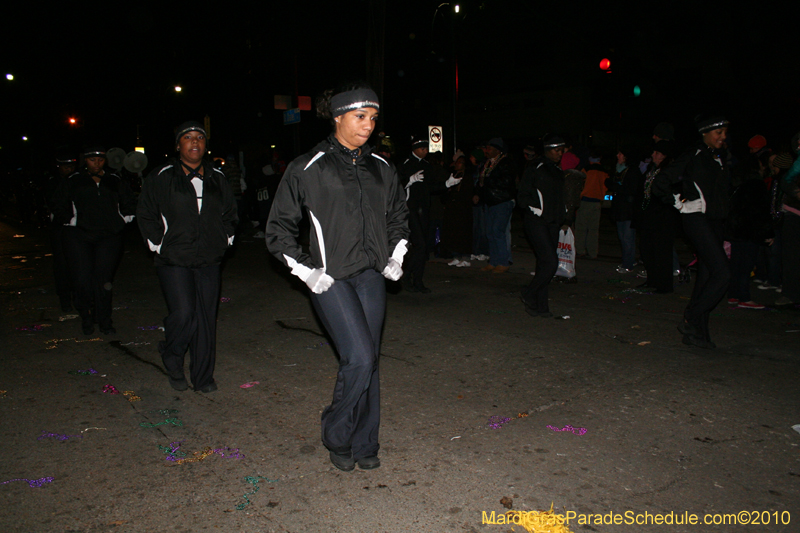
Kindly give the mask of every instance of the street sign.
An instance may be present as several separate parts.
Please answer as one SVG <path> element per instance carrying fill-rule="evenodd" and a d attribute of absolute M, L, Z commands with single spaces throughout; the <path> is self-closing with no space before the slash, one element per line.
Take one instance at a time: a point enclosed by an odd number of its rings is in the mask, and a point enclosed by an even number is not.
<path fill-rule="evenodd" d="M 441 126 L 432 126 L 428 125 L 429 135 L 429 151 L 433 153 L 434 152 L 443 152 L 443 135 Z"/>
<path fill-rule="evenodd" d="M 283 121 L 284 125 L 296 124 L 300 122 L 300 111 L 299 107 L 294 109 L 289 109 L 284 112 L 283 117 Z"/>

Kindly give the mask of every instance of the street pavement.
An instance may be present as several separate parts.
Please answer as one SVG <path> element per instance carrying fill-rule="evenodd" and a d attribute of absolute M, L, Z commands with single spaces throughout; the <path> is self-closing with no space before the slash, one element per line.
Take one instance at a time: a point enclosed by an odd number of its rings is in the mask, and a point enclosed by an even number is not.
<path fill-rule="evenodd" d="M 552 285 L 551 310 L 558 318 L 533 318 L 525 313 L 518 292 L 530 280 L 535 261 L 515 219 L 512 269 L 504 274 L 480 272 L 481 262 L 459 269 L 437 259 L 429 262 L 425 280 L 432 294 L 410 294 L 391 283 L 382 348 L 381 468 L 345 473 L 333 468 L 319 437 L 319 416 L 330 400 L 337 369 L 334 351 L 313 313 L 304 287 L 268 256 L 264 243 L 244 234 L 224 268 L 218 326 L 216 393 L 176 392 L 169 387 L 156 347 L 166 309 L 149 254 L 132 226 L 114 284 L 114 335 L 82 335 L 79 322 L 59 309 L 46 230 L 0 223 L 0 274 L 2 322 L 0 357 L 0 532 L 309 532 L 507 532 L 512 526 L 495 523 L 505 511 L 547 510 L 570 516 L 570 531 L 627 532 L 753 532 L 800 531 L 800 434 L 791 427 L 800 423 L 799 363 L 800 315 L 796 310 L 717 308 L 710 319 L 715 351 L 684 346 L 676 328 L 691 292 L 691 284 L 677 283 L 674 294 L 648 294 L 634 275 L 616 273 L 620 250 L 610 225 L 604 222 L 599 260 L 577 260 L 578 283 Z M 769 305 L 778 295 L 752 287 L 755 299 Z M 693 514 L 700 525 L 675 524 Z M 681 258 L 688 261 L 688 250 L 679 242 Z M 654 524 L 657 515 L 673 524 Z"/>

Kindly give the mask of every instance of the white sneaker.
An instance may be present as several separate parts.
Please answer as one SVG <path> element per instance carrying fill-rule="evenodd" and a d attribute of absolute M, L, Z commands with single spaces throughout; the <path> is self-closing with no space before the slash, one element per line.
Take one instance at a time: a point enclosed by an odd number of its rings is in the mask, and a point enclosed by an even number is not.
<path fill-rule="evenodd" d="M 456 258 L 447 263 L 449 267 L 450 266 L 457 266 L 460 261 L 460 260 Z"/>
<path fill-rule="evenodd" d="M 489 260 L 489 256 L 481 254 L 476 257 L 476 260 L 481 261 L 487 261 Z"/>
<path fill-rule="evenodd" d="M 673 272 L 673 276 L 675 277 L 680 276 L 681 272 L 679 269 L 675 269 Z"/>
<path fill-rule="evenodd" d="M 777 287 L 773 286 L 767 282 L 765 282 L 758 285 L 757 288 L 763 290 L 773 289 L 777 289 Z"/>
<path fill-rule="evenodd" d="M 622 274 L 626 274 L 632 272 L 632 269 L 628 269 L 626 268 L 621 264 L 617 266 L 616 271 L 617 272 Z"/>
<path fill-rule="evenodd" d="M 464 260 L 455 265 L 457 267 L 470 267 L 471 265 L 472 264 L 468 261 Z"/>

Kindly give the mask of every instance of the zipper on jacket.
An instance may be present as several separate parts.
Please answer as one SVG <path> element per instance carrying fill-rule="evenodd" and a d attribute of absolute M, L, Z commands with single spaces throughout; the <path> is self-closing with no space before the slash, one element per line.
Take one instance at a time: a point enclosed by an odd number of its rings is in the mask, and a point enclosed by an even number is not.
<path fill-rule="evenodd" d="M 371 261 L 370 259 L 370 255 L 366 247 L 366 221 L 363 208 L 363 190 L 362 185 L 360 179 L 358 175 L 358 168 L 357 164 L 356 159 L 353 159 L 353 163 L 355 174 L 356 180 L 358 184 L 359 190 L 359 205 L 362 221 L 362 248 L 365 254 L 367 261 Z"/>

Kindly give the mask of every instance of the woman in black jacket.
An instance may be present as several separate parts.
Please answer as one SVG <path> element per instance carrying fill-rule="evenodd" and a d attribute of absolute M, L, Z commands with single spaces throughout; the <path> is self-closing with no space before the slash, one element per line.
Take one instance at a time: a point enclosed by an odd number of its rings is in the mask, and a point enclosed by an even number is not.
<path fill-rule="evenodd" d="M 144 182 L 137 209 L 138 225 L 148 247 L 155 252 L 155 264 L 169 312 L 164 320 L 165 338 L 158 347 L 172 387 L 180 392 L 189 388 L 184 373 L 185 351 L 190 350 L 190 377 L 195 390 L 206 393 L 218 390 L 213 375 L 215 364 L 216 320 L 220 289 L 220 264 L 227 247 L 232 245 L 238 219 L 236 202 L 226 176 L 204 160 L 207 136 L 201 124 L 190 120 L 177 128 L 176 143 L 178 158 L 152 171 Z"/>
<path fill-rule="evenodd" d="M 322 413 L 322 442 L 329 450 L 331 463 L 340 470 L 351 471 L 357 462 L 361 469 L 378 468 L 380 411 L 379 350 L 386 303 L 385 278 L 397 281 L 402 275 L 401 268 L 409 234 L 405 196 L 394 166 L 376 154 L 367 143 L 377 120 L 379 104 L 374 90 L 362 85 L 352 85 L 335 92 L 327 91 L 317 104 L 318 116 L 332 120 L 334 132 L 311 151 L 290 163 L 275 196 L 266 230 L 267 245 L 271 253 L 308 286 L 313 307 L 333 342 L 339 357 L 339 370 L 331 404 Z M 305 211 L 312 221 L 308 254 L 298 242 L 299 224 Z"/>
<path fill-rule="evenodd" d="M 729 122 L 722 117 L 709 115 L 696 117 L 696 124 L 702 139 L 657 176 L 653 185 L 656 196 L 666 198 L 672 193 L 675 208 L 680 212 L 684 233 L 695 249 L 698 257 L 698 271 L 691 299 L 684 313 L 684 319 L 678 327 L 685 344 L 706 348 L 716 348 L 715 344 L 711 341 L 708 327 L 710 314 L 724 296 L 728 288 L 730 278 L 728 262 L 723 246 L 723 232 L 731 190 L 731 178 L 727 163 L 727 152 L 724 146 Z M 672 185 L 679 186 L 681 193 L 673 194 Z"/>
<path fill-rule="evenodd" d="M 54 222 L 70 226 L 64 234 L 67 254 L 75 292 L 74 304 L 81 317 L 83 334 L 90 335 L 94 332 L 94 323 L 98 324 L 102 333 L 107 335 L 117 333 L 112 324 L 112 282 L 121 254 L 123 245 L 122 232 L 126 223 L 132 221 L 136 208 L 136 201 L 127 183 L 118 176 L 105 170 L 106 157 L 104 148 L 96 146 L 88 149 L 84 154 L 85 165 L 60 184 L 53 197 Z"/>
<path fill-rule="evenodd" d="M 565 223 L 567 214 L 564 191 L 564 173 L 558 164 L 566 149 L 564 140 L 554 135 L 548 135 L 543 140 L 543 149 L 544 157 L 527 167 L 519 186 L 518 203 L 525 213 L 524 224 L 525 232 L 536 256 L 536 266 L 534 278 L 522 293 L 522 298 L 527 314 L 544 318 L 551 317 L 548 301 L 548 286 L 558 268 L 558 252 L 559 232 Z"/>

